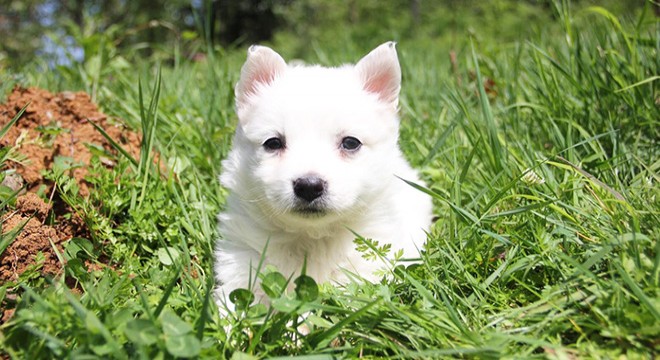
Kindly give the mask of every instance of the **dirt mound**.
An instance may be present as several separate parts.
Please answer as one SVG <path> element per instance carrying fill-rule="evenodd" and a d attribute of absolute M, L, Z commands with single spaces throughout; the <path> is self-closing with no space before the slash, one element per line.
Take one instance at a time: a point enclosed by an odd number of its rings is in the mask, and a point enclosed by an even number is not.
<path fill-rule="evenodd" d="M 60 245 L 74 236 L 80 236 L 85 234 L 84 222 L 79 217 L 74 215 L 70 221 L 59 222 L 55 225 L 45 225 L 44 223 L 51 207 L 34 193 L 26 193 L 17 199 L 15 210 L 8 212 L 3 218 L 3 226 L 10 234 L 16 231 L 21 231 L 14 241 L 3 253 L 0 259 L 0 278 L 4 281 L 17 279 L 30 265 L 34 264 L 39 252 L 43 253 L 42 273 L 55 274 L 60 271 L 61 265 L 52 247 Z"/>
<path fill-rule="evenodd" d="M 21 274 L 39 259 L 41 274 L 58 274 L 61 270 L 61 265 L 52 246 L 61 249 L 61 245 L 73 237 L 84 237 L 88 235 L 83 222 L 76 214 L 63 215 L 71 212 L 51 191 L 53 184 L 44 179 L 42 172 L 50 168 L 58 156 L 68 157 L 84 166 L 73 169 L 71 174 L 79 183 L 81 196 L 87 195 L 91 189 L 85 179 L 93 148 L 102 148 L 114 155 L 115 151 L 105 138 L 90 122 L 94 122 L 104 129 L 111 138 L 135 157 L 139 154 L 140 136 L 126 129 L 101 112 L 85 92 L 63 92 L 56 95 L 42 89 L 16 87 L 8 96 L 5 104 L 0 104 L 0 128 L 6 124 L 29 102 L 25 113 L 0 141 L 0 147 L 12 147 L 19 155 L 6 162 L 0 170 L 5 175 L 2 185 L 17 190 L 25 183 L 28 192 L 17 197 L 15 207 L 8 210 L 0 219 L 2 238 L 12 235 L 16 230 L 21 230 L 13 241 L 0 255 L 0 283 L 16 280 Z M 46 185 L 50 199 L 42 199 L 33 192 Z M 112 161 L 105 159 L 105 165 L 112 166 Z"/>
<path fill-rule="evenodd" d="M 111 149 L 110 145 L 100 132 L 96 130 L 90 121 L 99 125 L 115 140 L 135 156 L 139 150 L 140 138 L 136 133 L 129 131 L 117 124 L 113 125 L 108 116 L 100 112 L 85 92 L 63 92 L 56 95 L 41 89 L 16 87 L 8 97 L 6 104 L 0 106 L 0 126 L 6 124 L 24 105 L 30 103 L 22 117 L 0 141 L 1 146 L 15 146 L 19 153 L 28 159 L 19 163 L 13 162 L 8 165 L 16 170 L 31 188 L 44 182 L 41 171 L 50 167 L 57 155 L 73 158 L 76 163 L 88 164 L 92 156 L 90 146 L 102 146 L 107 150 Z M 87 171 L 84 166 L 74 169 L 73 175 L 81 185 L 81 193 L 85 196 L 88 192 L 88 184 L 84 181 Z"/>

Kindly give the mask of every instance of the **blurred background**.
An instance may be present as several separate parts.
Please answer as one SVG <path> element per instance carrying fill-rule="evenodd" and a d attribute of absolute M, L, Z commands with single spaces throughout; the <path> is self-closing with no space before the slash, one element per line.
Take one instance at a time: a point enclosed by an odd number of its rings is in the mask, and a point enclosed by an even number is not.
<path fill-rule="evenodd" d="M 274 46 L 287 57 L 308 58 L 320 49 L 330 52 L 349 52 L 355 47 L 364 51 L 388 40 L 452 49 L 466 46 L 468 36 L 479 42 L 481 33 L 487 35 L 484 39 L 497 39 L 502 42 L 553 35 L 552 25 L 557 23 L 557 9 L 569 4 L 575 11 L 588 6 L 603 6 L 616 15 L 631 17 L 645 5 L 646 0 L 577 0 L 573 1 L 549 0 L 350 0 L 334 1 L 312 0 L 86 0 L 0 0 L 0 68 L 19 67 L 36 58 L 52 67 L 84 62 L 86 57 L 105 52 L 105 58 L 118 50 L 127 61 L 134 56 L 165 61 L 188 58 L 193 60 L 203 58 L 208 51 L 232 49 L 255 43 L 265 43 Z"/>

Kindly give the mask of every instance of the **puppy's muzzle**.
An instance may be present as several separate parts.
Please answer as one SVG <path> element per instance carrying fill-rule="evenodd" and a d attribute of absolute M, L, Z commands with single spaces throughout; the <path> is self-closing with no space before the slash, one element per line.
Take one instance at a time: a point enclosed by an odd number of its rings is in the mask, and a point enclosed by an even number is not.
<path fill-rule="evenodd" d="M 327 182 L 319 177 L 312 175 L 301 177 L 293 181 L 293 187 L 294 193 L 296 197 L 310 203 L 316 199 L 322 196 L 326 191 L 327 186 Z"/>

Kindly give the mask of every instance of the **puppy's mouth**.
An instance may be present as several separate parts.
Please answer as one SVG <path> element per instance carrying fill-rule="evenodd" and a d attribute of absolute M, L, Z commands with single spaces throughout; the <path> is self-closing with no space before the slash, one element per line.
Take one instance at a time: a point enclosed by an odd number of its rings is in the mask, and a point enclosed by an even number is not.
<path fill-rule="evenodd" d="M 327 209 L 318 205 L 308 204 L 306 205 L 300 205 L 293 208 L 292 212 L 298 216 L 311 218 L 318 217 L 322 217 L 327 214 Z"/>

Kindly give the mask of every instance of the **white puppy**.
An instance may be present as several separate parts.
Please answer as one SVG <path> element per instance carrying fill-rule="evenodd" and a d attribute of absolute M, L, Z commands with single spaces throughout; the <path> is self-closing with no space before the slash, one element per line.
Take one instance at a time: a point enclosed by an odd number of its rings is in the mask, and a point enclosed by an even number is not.
<path fill-rule="evenodd" d="M 274 266 L 286 276 L 299 273 L 306 260 L 306 273 L 318 282 L 347 280 L 345 271 L 353 272 L 371 280 L 376 279 L 374 272 L 382 267 L 382 263 L 367 260 L 355 248 L 354 233 L 378 241 L 380 245 L 391 244 L 392 252 L 403 249 L 404 257 L 418 257 L 426 236 L 425 232 L 431 221 L 431 200 L 427 195 L 405 183 L 402 179 L 420 183 L 418 176 L 403 157 L 397 143 L 399 126 L 397 111 L 401 74 L 394 42 L 388 42 L 379 46 L 356 64 L 331 69 L 317 66 L 288 66 L 279 54 L 264 46 L 251 46 L 235 91 L 239 122 L 230 154 L 223 164 L 222 184 L 230 190 L 225 211 L 219 216 L 221 237 L 217 243 L 215 270 L 220 304 L 232 306 L 226 298 L 233 289 L 247 288 L 266 247 L 265 264 Z M 260 287 L 255 286 L 257 297 L 263 298 Z"/>

